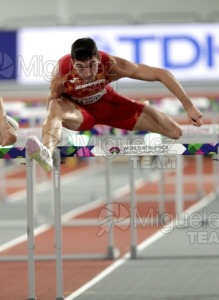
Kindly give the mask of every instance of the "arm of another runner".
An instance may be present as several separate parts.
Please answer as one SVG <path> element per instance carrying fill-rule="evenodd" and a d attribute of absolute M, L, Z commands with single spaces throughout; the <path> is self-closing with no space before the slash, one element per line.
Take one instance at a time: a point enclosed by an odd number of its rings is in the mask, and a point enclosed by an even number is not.
<path fill-rule="evenodd" d="M 0 97 L 0 122 L 6 121 L 6 113 L 4 107 L 4 105 L 2 97 Z"/>
<path fill-rule="evenodd" d="M 11 145 L 15 143 L 17 139 L 17 132 L 18 126 L 17 122 L 7 115 L 4 107 L 4 103 L 2 97 L 0 97 L 0 145 L 4 146 Z"/>
<path fill-rule="evenodd" d="M 179 99 L 187 113 L 188 117 L 193 125 L 197 126 L 201 126 L 203 123 L 201 119 L 203 114 L 195 107 L 182 87 L 175 77 L 174 77 L 172 73 L 165 69 L 153 67 L 143 64 L 136 64 L 124 59 L 113 56 L 109 56 L 112 61 L 112 67 L 110 71 L 110 75 L 112 80 L 117 80 L 121 78 L 127 77 L 133 79 L 141 80 L 146 81 L 159 81 L 163 84 Z"/>

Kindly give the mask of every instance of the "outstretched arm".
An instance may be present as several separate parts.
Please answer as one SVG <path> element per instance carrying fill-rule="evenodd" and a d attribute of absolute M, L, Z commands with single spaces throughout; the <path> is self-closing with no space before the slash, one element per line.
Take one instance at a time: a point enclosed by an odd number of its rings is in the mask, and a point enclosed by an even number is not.
<path fill-rule="evenodd" d="M 110 71 L 112 80 L 117 80 L 121 78 L 127 77 L 133 79 L 141 80 L 146 81 L 159 81 L 163 84 L 179 99 L 187 113 L 189 119 L 193 125 L 197 126 L 201 126 L 203 123 L 201 119 L 202 118 L 202 114 L 193 104 L 186 93 L 183 88 L 174 76 L 168 70 L 160 68 L 152 67 L 147 65 L 141 64 L 137 64 L 133 63 L 121 58 L 117 57 L 109 56 L 114 63 L 114 64 Z"/>

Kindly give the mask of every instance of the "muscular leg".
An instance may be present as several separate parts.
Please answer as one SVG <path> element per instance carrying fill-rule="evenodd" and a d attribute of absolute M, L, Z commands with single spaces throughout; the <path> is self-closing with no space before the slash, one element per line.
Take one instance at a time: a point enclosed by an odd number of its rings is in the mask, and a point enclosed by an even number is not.
<path fill-rule="evenodd" d="M 55 148 L 60 141 L 63 127 L 73 130 L 78 130 L 84 120 L 83 116 L 80 110 L 69 99 L 63 98 L 58 99 L 54 99 L 50 101 L 48 109 L 48 113 L 45 121 L 43 125 L 43 130 L 42 134 L 43 138 L 42 144 L 37 137 L 33 136 L 28 137 L 26 141 L 26 151 L 29 156 L 37 162 L 45 171 L 50 172 L 53 166 L 53 161 L 52 156 Z"/>
<path fill-rule="evenodd" d="M 43 137 L 43 143 L 50 151 L 52 155 L 56 146 L 59 142 L 61 138 L 62 130 L 63 126 L 73 130 L 77 130 L 80 126 L 83 121 L 83 116 L 79 109 L 68 99 L 61 98 L 52 100 L 49 104 L 47 117 L 43 125 L 42 133 Z"/>
<path fill-rule="evenodd" d="M 143 130 L 152 132 L 161 133 L 160 134 L 173 139 L 178 139 L 182 134 L 182 130 L 178 124 L 171 118 L 165 114 L 152 107 L 145 104 L 144 110 L 143 111 L 133 129 L 134 130 Z"/>

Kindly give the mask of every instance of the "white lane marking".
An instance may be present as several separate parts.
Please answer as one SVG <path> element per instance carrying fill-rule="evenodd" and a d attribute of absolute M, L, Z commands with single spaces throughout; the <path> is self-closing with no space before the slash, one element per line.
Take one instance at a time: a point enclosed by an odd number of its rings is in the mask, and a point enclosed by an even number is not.
<path fill-rule="evenodd" d="M 74 299 L 99 282 L 103 279 L 108 275 L 124 264 L 130 257 L 130 252 L 128 252 L 120 259 L 119 259 L 113 263 L 111 265 L 101 272 L 96 276 L 71 294 L 67 296 L 64 300 L 72 300 Z M 182 215 L 186 213 L 189 215 L 194 212 L 198 210 L 199 210 L 212 202 L 216 197 L 216 192 L 212 192 L 203 198 L 197 203 L 193 205 L 188 209 L 183 212 Z M 137 251 L 139 251 L 145 249 L 158 240 L 167 234 L 164 229 L 163 231 L 159 230 L 140 244 L 137 247 Z M 173 225 L 173 224 L 175 220 L 172 220 L 167 226 Z"/>

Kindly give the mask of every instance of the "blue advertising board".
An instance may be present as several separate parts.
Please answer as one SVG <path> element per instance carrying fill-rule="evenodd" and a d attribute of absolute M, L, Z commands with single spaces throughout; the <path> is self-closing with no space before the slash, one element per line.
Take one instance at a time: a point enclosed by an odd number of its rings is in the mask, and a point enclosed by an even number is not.
<path fill-rule="evenodd" d="M 11 80 L 11 79 L 15 80 L 16 79 L 17 69 L 17 62 L 16 64 L 17 58 L 17 43 L 16 38 L 17 34 L 16 31 L 0 31 L 0 80 Z"/>

